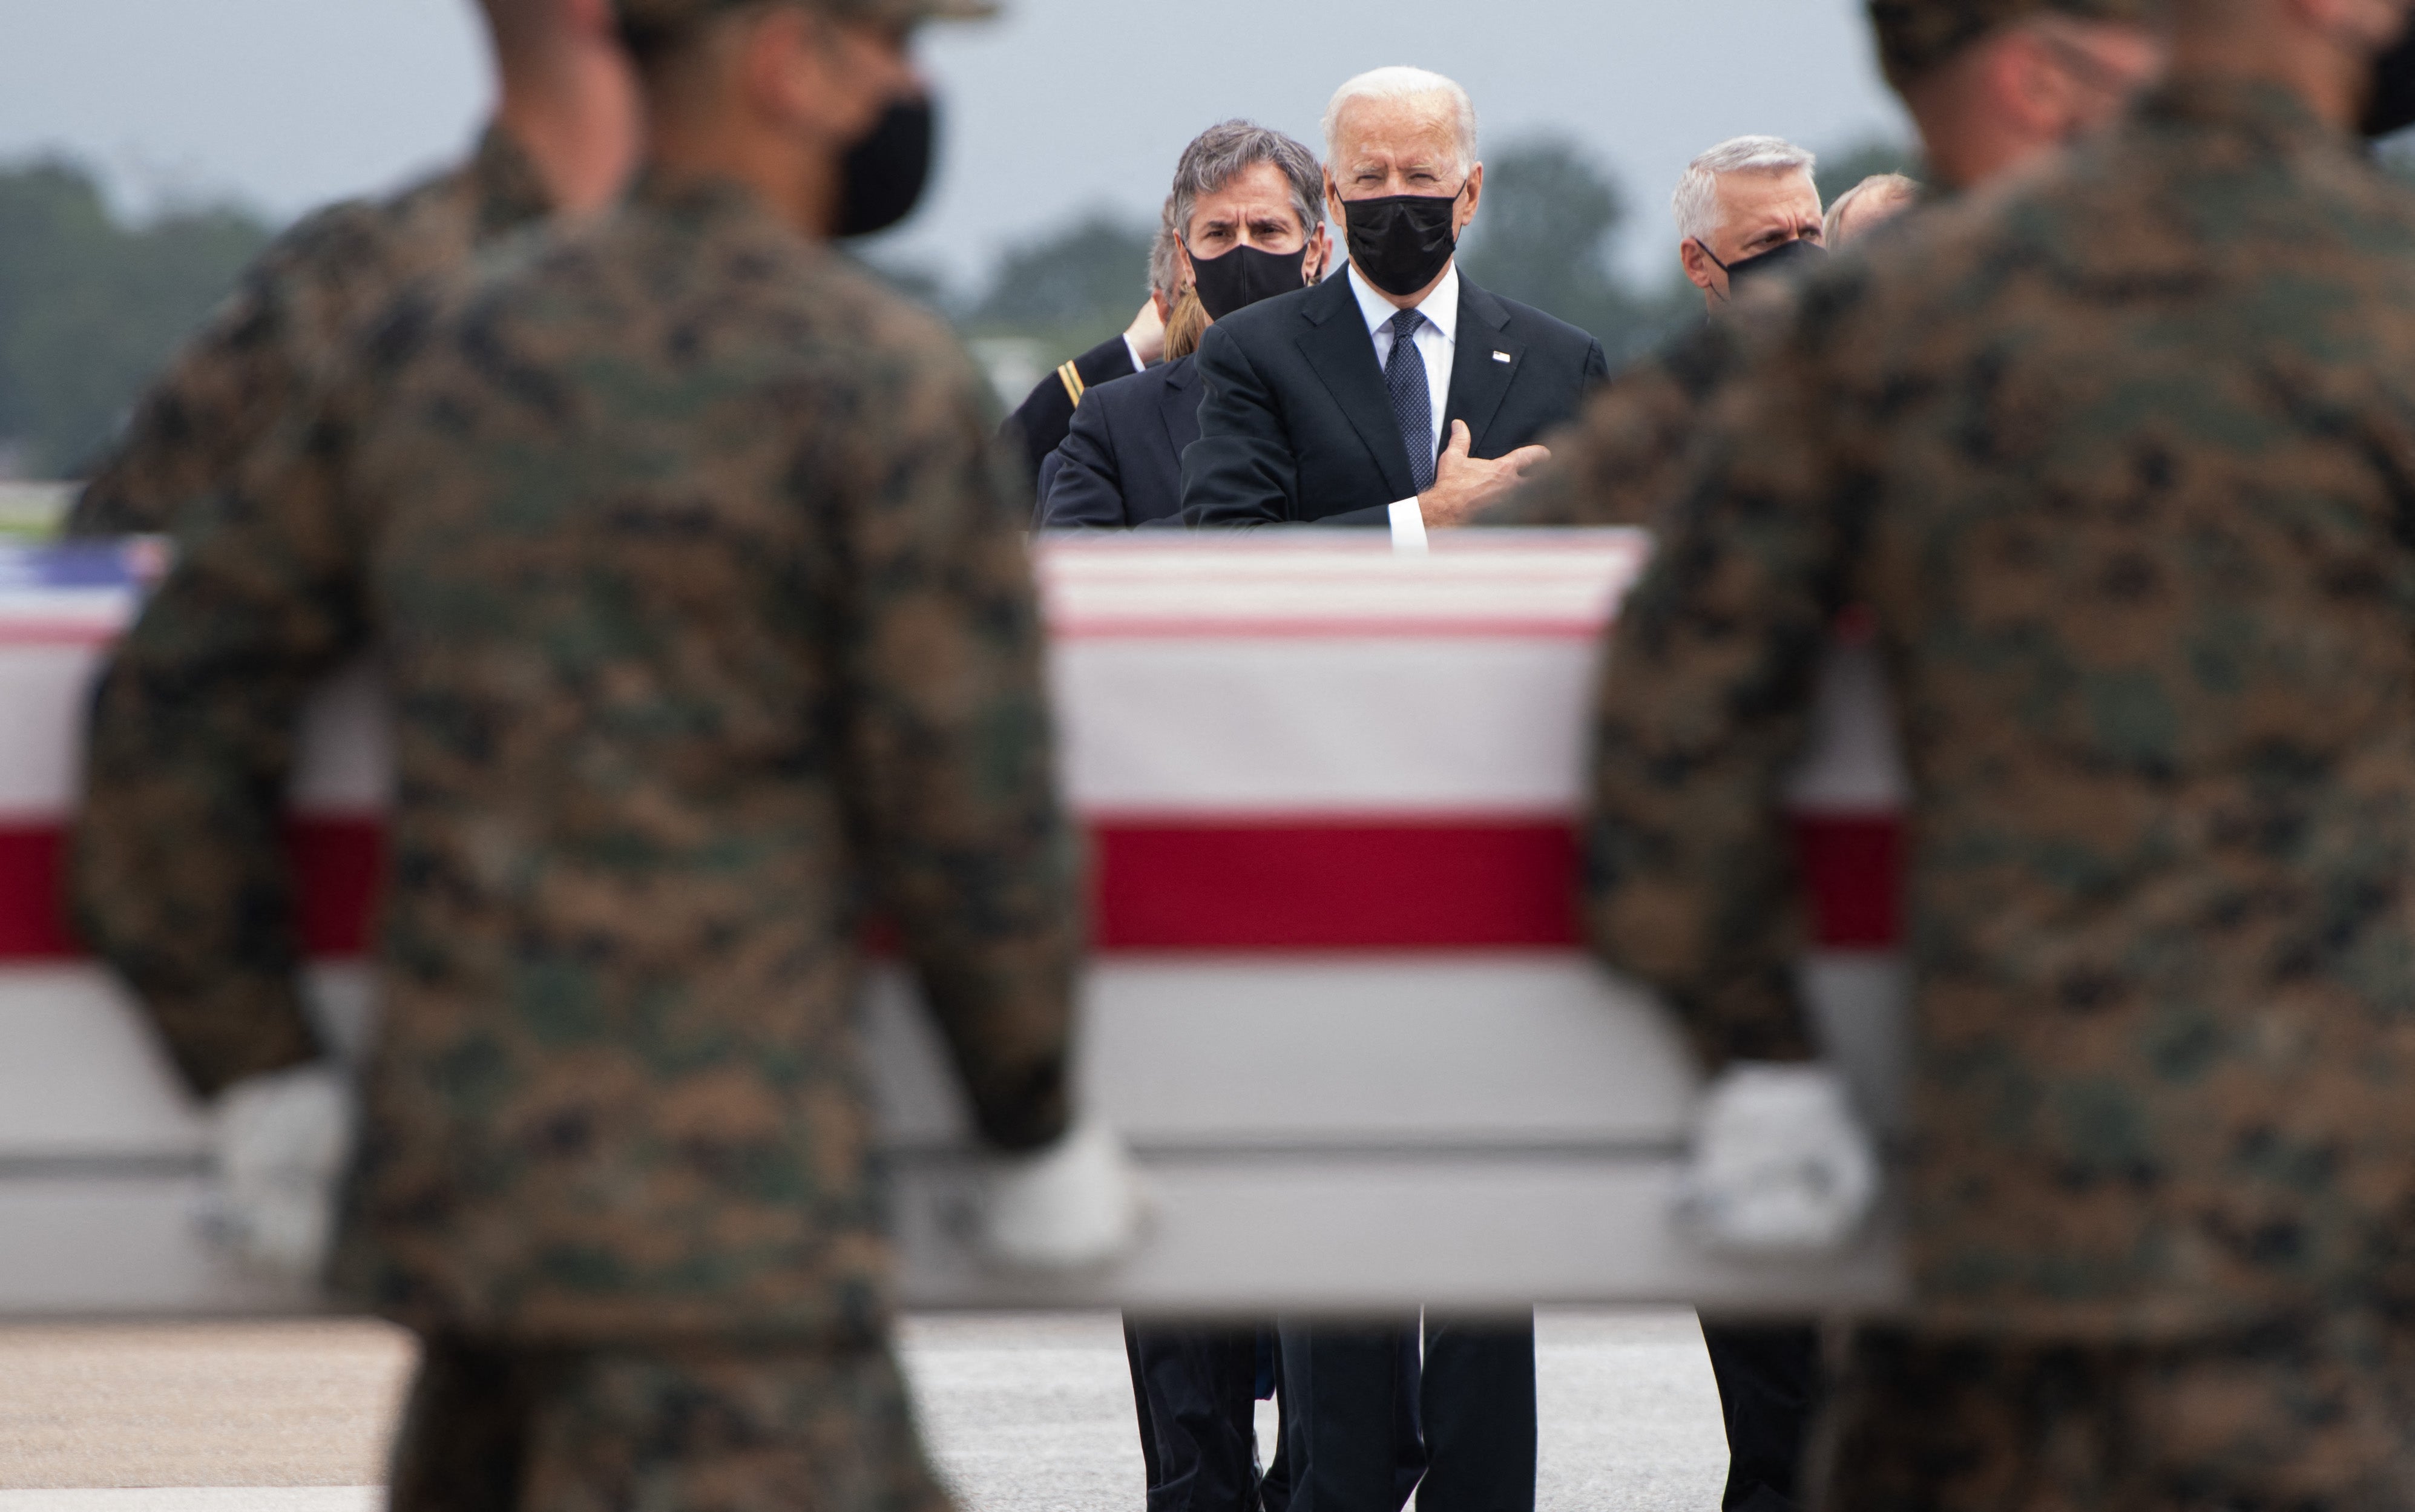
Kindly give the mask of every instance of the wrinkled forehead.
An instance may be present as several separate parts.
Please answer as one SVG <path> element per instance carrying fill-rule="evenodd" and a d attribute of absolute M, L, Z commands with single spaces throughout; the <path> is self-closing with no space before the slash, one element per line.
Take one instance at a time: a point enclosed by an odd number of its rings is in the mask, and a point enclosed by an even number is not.
<path fill-rule="evenodd" d="M 1336 115 L 1333 147 L 1338 165 L 1371 158 L 1447 165 L 1455 164 L 1459 155 L 1457 106 L 1448 97 L 1437 94 L 1398 99 L 1357 98 L 1346 101 Z"/>
<path fill-rule="evenodd" d="M 1717 180 L 1723 230 L 1764 222 L 1817 220 L 1822 217 L 1822 202 L 1814 181 L 1808 170 L 1796 168 L 1778 170 L 1741 170 L 1720 174 Z"/>
<path fill-rule="evenodd" d="M 1290 178 L 1273 162 L 1261 162 L 1250 165 L 1215 190 L 1200 195 L 1192 213 L 1191 230 L 1221 220 L 1229 221 L 1267 215 L 1278 216 L 1293 227 L 1305 229 Z"/>

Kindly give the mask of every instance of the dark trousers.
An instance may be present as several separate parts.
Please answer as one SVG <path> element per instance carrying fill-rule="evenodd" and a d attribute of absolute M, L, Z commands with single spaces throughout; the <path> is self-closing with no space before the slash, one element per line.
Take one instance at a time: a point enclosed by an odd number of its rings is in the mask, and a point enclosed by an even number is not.
<path fill-rule="evenodd" d="M 1148 1322 L 1126 1317 L 1125 1335 L 1145 1463 L 1148 1512 L 1283 1512 L 1282 1455 L 1262 1484 L 1257 1460 L 1253 1413 L 1258 1396 L 1258 1330 L 1252 1327 L 1217 1327 Z"/>
<path fill-rule="evenodd" d="M 1286 1320 L 1281 1324 L 1285 1445 L 1292 1480 L 1291 1512 L 1398 1512 L 1415 1492 L 1419 1512 L 1534 1512 L 1538 1450 L 1534 1334 L 1531 1315 L 1520 1321 L 1426 1318 L 1421 1340 L 1417 1323 L 1349 1326 Z"/>
<path fill-rule="evenodd" d="M 1731 1467 L 1721 1504 L 1723 1512 L 1795 1512 L 1808 1502 L 1804 1465 L 1806 1452 L 1824 1395 L 1817 1330 L 1808 1325 L 1731 1325 L 1703 1323 L 1702 1331 L 1718 1385 L 1731 1454 Z"/>

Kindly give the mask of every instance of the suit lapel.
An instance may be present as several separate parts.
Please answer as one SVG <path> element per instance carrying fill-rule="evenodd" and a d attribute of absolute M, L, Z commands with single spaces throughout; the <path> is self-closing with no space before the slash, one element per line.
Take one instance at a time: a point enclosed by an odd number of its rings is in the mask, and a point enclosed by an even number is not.
<path fill-rule="evenodd" d="M 1506 307 L 1462 277 L 1460 289 L 1459 325 L 1446 419 L 1446 439 L 1449 421 L 1464 420 L 1471 434 L 1472 455 L 1486 457 L 1485 435 L 1525 356 L 1525 343 L 1504 335 L 1510 319 Z"/>
<path fill-rule="evenodd" d="M 1297 339 L 1300 351 L 1368 448 L 1394 500 L 1414 495 L 1409 463 L 1370 337 L 1345 274 L 1328 279 L 1303 306 L 1302 314 L 1312 326 Z"/>

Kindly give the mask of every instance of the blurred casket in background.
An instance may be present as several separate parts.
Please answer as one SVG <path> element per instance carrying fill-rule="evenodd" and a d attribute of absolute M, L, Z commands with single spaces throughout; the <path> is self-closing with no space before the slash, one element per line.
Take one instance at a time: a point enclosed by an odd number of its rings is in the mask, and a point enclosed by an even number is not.
<path fill-rule="evenodd" d="M 1438 534 L 1432 555 L 1400 558 L 1372 531 L 1042 541 L 1036 555 L 1050 618 L 1065 781 L 1090 840 L 1093 943 L 1080 1085 L 1146 1161 L 1159 1208 L 1148 1245 L 1112 1272 L 1041 1280 L 985 1272 L 960 1241 L 970 1151 L 956 1094 L 900 969 L 875 969 L 865 1014 L 886 1122 L 908 1305 L 924 1308 L 1125 1305 L 1173 1311 L 1690 1301 L 1728 1313 L 1883 1309 L 1901 1286 L 1884 1223 L 1849 1254 L 1814 1263 L 1739 1264 L 1701 1253 L 1667 1220 L 1667 1194 L 1696 1086 L 1681 1041 L 1646 994 L 1606 976 L 1580 951 L 1572 906 L 1579 772 L 1601 634 L 1650 549 L 1637 531 Z M 0 1316 L 291 1312 L 310 1304 L 230 1270 L 198 1233 L 204 1190 L 199 1120 L 121 990 L 80 951 L 60 916 L 58 861 L 74 795 L 81 706 L 158 553 L 153 545 L 0 551 Z M 1792 801 L 1820 945 L 1803 966 L 1825 1032 L 1875 1119 L 1894 1122 L 1904 983 L 1895 955 L 1900 778 L 1872 651 L 1840 639 Z M 366 666 L 332 684 L 311 711 L 292 825 L 320 1008 L 338 1041 L 357 1049 L 374 1010 L 368 967 L 389 771 L 377 681 Z"/>

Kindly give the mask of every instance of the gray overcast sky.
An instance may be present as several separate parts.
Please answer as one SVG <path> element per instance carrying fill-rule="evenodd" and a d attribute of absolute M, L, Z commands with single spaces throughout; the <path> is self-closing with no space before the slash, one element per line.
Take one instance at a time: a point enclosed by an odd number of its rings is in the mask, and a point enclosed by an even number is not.
<path fill-rule="evenodd" d="M 922 52 L 948 110 L 946 157 L 935 199 L 896 240 L 905 257 L 969 279 L 1002 244 L 1060 226 L 1092 204 L 1151 216 L 1183 142 L 1216 118 L 1248 114 L 1312 142 L 1325 98 L 1350 73 L 1383 63 L 1412 63 L 1454 74 L 1475 94 L 1490 145 L 1547 129 L 1573 136 L 1616 171 L 1633 211 L 1628 261 L 1659 270 L 1668 255 L 1664 195 L 1690 154 L 1728 135 L 1764 130 L 1832 151 L 1905 128 L 1872 64 L 1856 0 L 1012 0 L 1003 22 L 932 29 Z M 382 187 L 460 150 L 485 108 L 490 86 L 464 0 L 0 0 L 0 159 L 58 149 L 101 167 L 125 202 L 145 206 L 163 195 L 240 198 L 284 216 L 336 196 Z"/>

